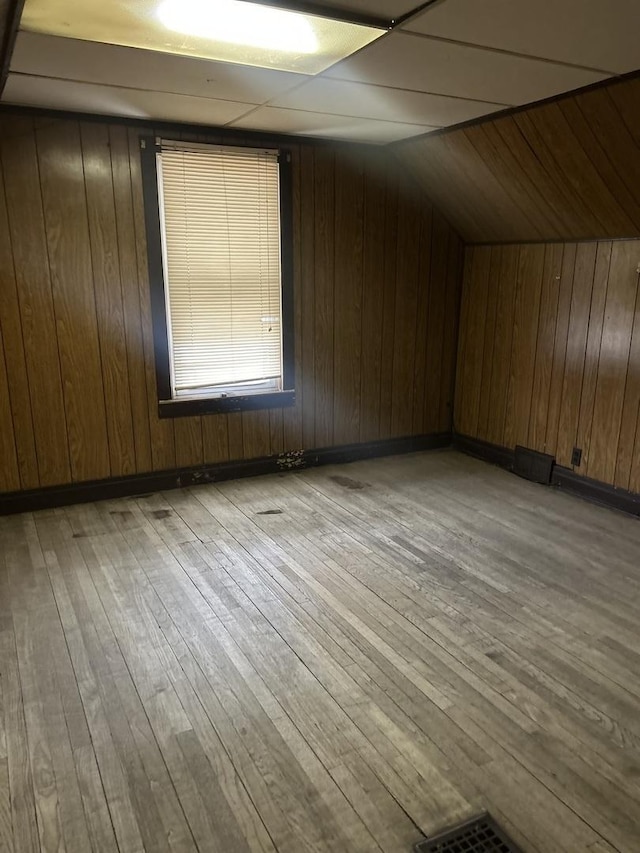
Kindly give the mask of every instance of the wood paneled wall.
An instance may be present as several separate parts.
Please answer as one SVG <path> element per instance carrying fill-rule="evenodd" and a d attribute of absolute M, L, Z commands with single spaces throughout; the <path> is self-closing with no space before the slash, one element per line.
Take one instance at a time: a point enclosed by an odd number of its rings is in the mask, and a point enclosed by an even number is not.
<path fill-rule="evenodd" d="M 344 444 L 450 430 L 462 251 L 461 241 L 384 151 L 365 147 L 291 143 L 294 159 L 294 220 L 297 406 L 289 409 L 159 420 L 157 412 L 138 138 L 150 128 L 2 112 L 0 126 L 0 490 L 9 491 L 275 454 L 287 450 Z"/>
<path fill-rule="evenodd" d="M 432 200 L 448 218 L 467 242 L 541 241 L 598 238 L 640 237 L 640 81 L 637 76 L 574 95 L 464 128 L 396 144 L 392 150 L 409 166 Z"/>
<path fill-rule="evenodd" d="M 573 468 L 578 474 L 640 493 L 640 240 L 579 243 L 467 247 L 465 261 L 456 397 L 455 425 L 457 432 L 511 448 L 518 444 L 554 455 L 560 465 L 570 467 L 573 446 L 583 449 L 582 464 Z"/>

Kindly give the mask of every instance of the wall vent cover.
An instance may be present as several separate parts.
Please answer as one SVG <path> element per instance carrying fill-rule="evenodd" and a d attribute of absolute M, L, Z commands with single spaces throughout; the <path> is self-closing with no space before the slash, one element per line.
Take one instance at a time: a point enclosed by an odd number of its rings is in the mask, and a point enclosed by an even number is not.
<path fill-rule="evenodd" d="M 515 845 L 489 815 L 485 813 L 415 845 L 415 853 L 521 853 L 521 849 Z"/>
<path fill-rule="evenodd" d="M 550 484 L 553 465 L 555 460 L 553 456 L 535 451 L 518 445 L 515 449 L 514 464 L 514 473 L 528 480 L 546 485 Z"/>

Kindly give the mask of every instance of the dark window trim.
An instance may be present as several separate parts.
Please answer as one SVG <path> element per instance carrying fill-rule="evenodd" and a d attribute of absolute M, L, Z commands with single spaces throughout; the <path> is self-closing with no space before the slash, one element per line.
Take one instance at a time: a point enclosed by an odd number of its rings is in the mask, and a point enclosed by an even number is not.
<path fill-rule="evenodd" d="M 278 155 L 280 191 L 283 381 L 283 391 L 222 397 L 207 397 L 185 400 L 171 397 L 170 364 L 162 248 L 161 226 L 157 180 L 156 155 L 159 149 L 155 137 L 142 136 L 140 140 L 142 176 L 154 347 L 154 354 L 159 417 L 164 418 L 290 406 L 295 403 L 294 380 L 295 375 L 294 356 L 293 257 L 292 164 L 290 150 L 280 148 Z"/>

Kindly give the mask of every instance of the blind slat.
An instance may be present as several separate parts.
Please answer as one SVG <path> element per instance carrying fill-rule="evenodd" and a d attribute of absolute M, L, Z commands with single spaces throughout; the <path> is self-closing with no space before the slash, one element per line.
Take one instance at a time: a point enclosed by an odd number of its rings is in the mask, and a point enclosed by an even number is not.
<path fill-rule="evenodd" d="M 252 149 L 199 148 L 166 147 L 163 142 L 158 159 L 159 188 L 162 202 L 164 259 L 171 346 L 173 392 L 279 379 L 282 373 L 279 177 L 276 152 Z"/>

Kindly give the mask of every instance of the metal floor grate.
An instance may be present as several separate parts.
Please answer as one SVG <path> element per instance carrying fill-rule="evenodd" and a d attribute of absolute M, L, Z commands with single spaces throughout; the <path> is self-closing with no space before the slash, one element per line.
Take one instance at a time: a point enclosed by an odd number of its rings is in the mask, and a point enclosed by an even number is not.
<path fill-rule="evenodd" d="M 520 848 L 514 844 L 489 815 L 486 813 L 416 844 L 414 853 L 521 853 Z"/>

